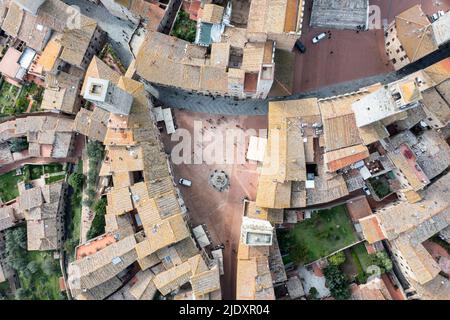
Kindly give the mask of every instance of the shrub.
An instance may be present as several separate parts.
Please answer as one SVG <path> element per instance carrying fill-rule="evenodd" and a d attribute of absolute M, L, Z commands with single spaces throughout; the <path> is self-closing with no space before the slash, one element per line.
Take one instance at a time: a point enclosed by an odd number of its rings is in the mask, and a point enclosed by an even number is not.
<path fill-rule="evenodd" d="M 336 299 L 341 300 L 347 300 L 350 296 L 349 283 L 345 276 L 339 268 L 339 267 L 330 264 L 329 266 L 324 269 L 324 273 L 326 280 L 326 284 L 329 289 L 332 296 Z"/>
<path fill-rule="evenodd" d="M 74 172 L 69 177 L 68 182 L 71 187 L 76 191 L 82 190 L 81 189 L 84 183 L 84 179 L 85 179 L 84 175 L 80 173 Z"/>
<path fill-rule="evenodd" d="M 28 149 L 29 144 L 26 139 L 27 138 L 14 138 L 9 141 L 10 151 L 14 153 L 15 152 L 20 152 L 24 150 Z"/>
<path fill-rule="evenodd" d="M 86 192 L 87 195 L 89 196 L 87 197 L 92 199 L 96 196 L 96 192 L 95 188 L 91 187 L 89 187 Z"/>
<path fill-rule="evenodd" d="M 302 243 L 297 243 L 299 244 L 293 245 L 290 249 L 290 254 L 292 258 L 296 264 L 301 264 L 308 260 L 309 255 L 309 251 L 308 250 Z"/>
<path fill-rule="evenodd" d="M 55 265 L 51 258 L 47 257 L 42 263 L 41 267 L 44 274 L 48 276 L 52 275 L 55 271 Z"/>
<path fill-rule="evenodd" d="M 19 97 L 16 102 L 16 106 L 17 108 L 16 113 L 21 113 L 25 111 L 28 106 L 29 103 L 26 97 L 22 96 L 23 97 Z"/>
<path fill-rule="evenodd" d="M 103 145 L 99 142 L 90 140 L 87 145 L 87 153 L 90 160 L 93 160 L 97 162 L 102 160 L 103 156 L 104 149 Z"/>
<path fill-rule="evenodd" d="M 185 40 L 189 42 L 194 42 L 196 37 L 196 23 L 194 20 L 190 20 L 189 15 L 189 14 L 183 11 L 180 11 L 177 17 L 172 31 L 172 35 L 178 38 Z"/>
<path fill-rule="evenodd" d="M 95 217 L 89 230 L 87 234 L 87 238 L 90 239 L 94 238 L 104 233 L 105 231 L 105 218 L 107 201 L 106 198 L 102 198 L 97 201 L 94 206 Z"/>
<path fill-rule="evenodd" d="M 39 269 L 39 266 L 36 261 L 30 261 L 27 266 L 27 270 L 30 271 L 31 274 L 35 274 Z"/>
<path fill-rule="evenodd" d="M 88 198 L 84 200 L 83 201 L 83 205 L 88 206 L 86 207 L 91 207 L 94 202 L 94 200 L 89 198 Z"/>
<path fill-rule="evenodd" d="M 317 289 L 315 287 L 311 287 L 308 294 L 307 299 L 312 300 L 317 300 L 318 298 L 319 293 Z"/>
<path fill-rule="evenodd" d="M 393 267 L 391 259 L 390 259 L 385 251 L 381 251 L 376 253 L 377 264 L 382 270 L 382 272 L 387 272 L 391 271 Z"/>
<path fill-rule="evenodd" d="M 343 251 L 341 251 L 328 258 L 329 263 L 333 265 L 338 266 L 344 263 L 346 259 L 345 255 Z"/>

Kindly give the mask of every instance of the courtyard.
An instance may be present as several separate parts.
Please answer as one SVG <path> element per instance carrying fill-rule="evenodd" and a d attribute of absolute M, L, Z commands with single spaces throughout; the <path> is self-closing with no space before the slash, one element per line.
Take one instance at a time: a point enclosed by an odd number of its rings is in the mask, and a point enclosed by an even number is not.
<path fill-rule="evenodd" d="M 312 213 L 311 218 L 298 223 L 289 231 L 280 230 L 276 231 L 280 241 L 280 248 L 289 254 L 285 259 L 285 263 L 293 262 L 307 264 L 329 255 L 334 252 L 349 246 L 355 243 L 359 240 L 350 220 L 345 205 L 340 205 L 330 209 L 322 210 Z"/>
<path fill-rule="evenodd" d="M 13 85 L 3 80 L 0 89 L 0 116 L 9 116 L 16 115 L 27 112 L 34 112 L 39 110 L 42 100 L 43 93 L 44 89 L 38 86 L 34 83 L 24 85 L 20 88 Z"/>
<path fill-rule="evenodd" d="M 19 191 L 17 185 L 18 182 L 26 180 L 35 180 L 40 178 L 44 175 L 48 175 L 45 179 L 45 183 L 48 184 L 65 179 L 65 173 L 63 169 L 63 165 L 58 163 L 52 163 L 54 164 L 42 165 L 25 165 L 21 170 L 21 172 L 14 170 L 10 172 L 0 175 L 0 200 L 4 203 L 11 201 L 19 196 Z"/>

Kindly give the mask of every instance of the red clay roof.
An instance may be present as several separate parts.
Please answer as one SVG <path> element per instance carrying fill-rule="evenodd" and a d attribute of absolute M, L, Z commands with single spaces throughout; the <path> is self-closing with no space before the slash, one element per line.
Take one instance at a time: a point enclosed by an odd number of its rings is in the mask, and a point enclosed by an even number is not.
<path fill-rule="evenodd" d="M 372 214 L 372 211 L 370 206 L 365 196 L 361 196 L 361 197 L 349 200 L 346 203 L 349 214 L 352 220 L 353 221 L 357 221 L 362 218 L 363 218 Z"/>
<path fill-rule="evenodd" d="M 366 239 L 369 243 L 370 244 L 380 241 L 386 238 L 380 226 L 377 218 L 375 214 L 370 216 L 366 217 L 359 220 L 359 222 L 362 228 L 363 233 Z"/>
<path fill-rule="evenodd" d="M 90 255 L 95 254 L 95 253 L 116 242 L 114 235 L 110 234 L 109 234 L 87 243 L 80 246 L 76 249 L 76 258 L 77 260 Z"/>

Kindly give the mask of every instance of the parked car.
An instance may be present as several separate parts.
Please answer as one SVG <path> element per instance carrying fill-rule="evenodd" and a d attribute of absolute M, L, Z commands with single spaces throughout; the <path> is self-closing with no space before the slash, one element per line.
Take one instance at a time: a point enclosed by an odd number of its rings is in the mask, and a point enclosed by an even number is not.
<path fill-rule="evenodd" d="M 371 195 L 371 193 L 368 187 L 366 186 L 365 186 L 362 188 L 366 195 L 369 195 L 367 196 Z"/>
<path fill-rule="evenodd" d="M 317 43 L 326 37 L 326 33 L 324 32 L 322 33 L 321 33 L 315 36 L 312 40 L 312 41 L 315 45 Z"/>
<path fill-rule="evenodd" d="M 304 53 L 306 52 L 306 48 L 304 44 L 299 40 L 301 39 L 298 39 L 295 44 L 295 49 L 296 47 L 298 51 L 299 50 L 300 53 Z"/>
<path fill-rule="evenodd" d="M 179 180 L 179 184 L 184 186 L 191 187 L 192 185 L 192 181 L 188 180 L 189 179 L 180 178 Z"/>
<path fill-rule="evenodd" d="M 444 15 L 445 15 L 445 12 L 441 10 L 437 11 L 439 12 L 434 13 L 431 17 L 432 22 L 436 21 L 437 20 Z"/>

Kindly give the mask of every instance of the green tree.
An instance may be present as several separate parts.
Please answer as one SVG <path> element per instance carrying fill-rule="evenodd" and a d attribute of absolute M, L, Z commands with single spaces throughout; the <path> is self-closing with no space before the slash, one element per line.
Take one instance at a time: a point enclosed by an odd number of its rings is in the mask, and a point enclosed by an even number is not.
<path fill-rule="evenodd" d="M 73 256 L 76 247 L 79 243 L 79 240 L 74 238 L 67 239 L 64 244 L 64 249 L 68 254 L 69 256 Z M 44 267 L 43 268 L 44 270 Z M 45 273 L 45 270 L 44 271 Z"/>
<path fill-rule="evenodd" d="M 37 262 L 35 261 L 30 261 L 27 266 L 27 270 L 30 271 L 31 274 L 35 274 L 39 269 L 39 266 Z"/>
<path fill-rule="evenodd" d="M 96 195 L 96 191 L 95 188 L 91 187 L 89 187 L 86 192 L 89 198 L 93 199 Z"/>
<path fill-rule="evenodd" d="M 23 249 L 27 249 L 27 238 L 26 231 L 25 227 L 17 227 L 19 228 L 10 229 L 8 230 L 9 238 L 7 234 L 5 240 L 8 241 L 9 239 L 14 242 L 17 246 Z"/>
<path fill-rule="evenodd" d="M 14 138 L 10 140 L 9 141 L 10 151 L 14 153 L 15 152 L 20 152 L 29 148 L 29 144 L 26 139 L 27 138 L 20 137 L 22 138 Z"/>
<path fill-rule="evenodd" d="M 94 200 L 90 198 L 85 198 L 87 199 L 83 200 L 83 205 L 88 206 L 86 207 L 91 207 L 93 205 L 94 201 Z"/>
<path fill-rule="evenodd" d="M 329 289 L 332 296 L 336 299 L 341 300 L 347 300 L 350 296 L 349 283 L 346 277 L 338 267 L 331 264 L 324 269 L 324 273 L 326 280 L 326 284 Z"/>
<path fill-rule="evenodd" d="M 189 42 L 194 42 L 196 37 L 196 23 L 193 19 L 192 21 L 189 17 L 189 14 L 183 11 L 180 11 L 175 22 L 174 26 L 172 30 L 172 35 L 178 38 L 185 40 Z"/>
<path fill-rule="evenodd" d="M 28 300 L 29 298 L 29 290 L 27 290 L 23 288 L 18 288 L 15 293 L 15 299 L 18 300 Z"/>
<path fill-rule="evenodd" d="M 319 294 L 318 290 L 314 287 L 311 287 L 308 294 L 307 299 L 312 300 L 317 300 L 319 295 Z"/>
<path fill-rule="evenodd" d="M 344 263 L 346 259 L 345 255 L 343 251 L 341 251 L 333 255 L 328 258 L 328 262 L 333 265 L 338 266 Z"/>
<path fill-rule="evenodd" d="M 74 172 L 69 177 L 68 182 L 71 187 L 76 191 L 74 192 L 80 191 L 84 183 L 85 176 L 84 175 L 80 173 Z"/>
<path fill-rule="evenodd" d="M 97 162 L 102 160 L 103 156 L 104 148 L 102 144 L 100 142 L 96 141 L 90 140 L 87 145 L 87 153 L 89 158 L 96 161 Z"/>
<path fill-rule="evenodd" d="M 87 235 L 88 239 L 91 239 L 96 237 L 104 233 L 105 231 L 105 219 L 107 200 L 106 198 L 102 198 L 97 201 L 94 205 L 93 209 L 95 213 L 95 216 L 90 229 L 89 230 Z"/>
<path fill-rule="evenodd" d="M 16 104 L 17 110 L 16 108 L 16 113 L 21 113 L 25 111 L 28 106 L 29 102 L 25 96 L 22 96 L 17 99 Z"/>
<path fill-rule="evenodd" d="M 31 180 L 31 174 L 30 170 L 28 166 L 25 166 L 23 169 L 23 171 L 22 178 L 25 183 Z"/>
<path fill-rule="evenodd" d="M 94 171 L 89 173 L 92 173 L 88 175 L 88 184 L 93 185 L 96 183 L 97 178 L 95 170 L 92 170 Z"/>
<path fill-rule="evenodd" d="M 385 251 L 380 251 L 376 253 L 377 264 L 382 270 L 382 272 L 387 272 L 391 271 L 393 267 L 391 259 L 389 257 Z"/>
<path fill-rule="evenodd" d="M 308 260 L 309 256 L 309 251 L 303 243 L 298 243 L 296 244 L 291 246 L 289 251 L 291 256 L 293 260 L 296 264 L 300 264 L 304 263 Z"/>
<path fill-rule="evenodd" d="M 6 255 L 5 260 L 6 264 L 12 268 L 19 271 L 21 270 L 25 270 L 27 266 L 26 251 L 26 231 L 24 227 L 17 228 L 11 229 L 6 230 L 5 235 L 5 251 Z"/>
<path fill-rule="evenodd" d="M 101 215 L 105 215 L 106 213 L 107 199 L 103 197 L 104 198 L 99 199 L 95 204 L 93 209 L 94 209 L 95 214 Z"/>
<path fill-rule="evenodd" d="M 55 272 L 55 265 L 51 258 L 48 257 L 44 259 L 41 266 L 42 270 L 43 271 L 45 275 L 50 276 Z"/>

